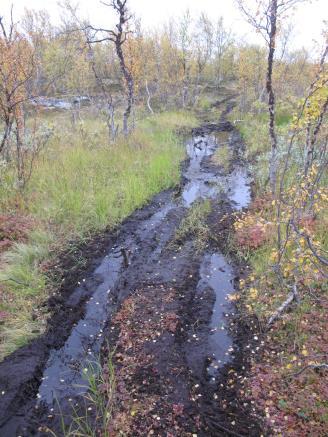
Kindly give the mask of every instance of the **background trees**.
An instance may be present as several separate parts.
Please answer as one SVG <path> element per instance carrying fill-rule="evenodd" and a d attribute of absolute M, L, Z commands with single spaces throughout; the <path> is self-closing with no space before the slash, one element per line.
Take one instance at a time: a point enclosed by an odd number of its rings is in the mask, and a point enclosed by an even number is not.
<path fill-rule="evenodd" d="M 113 11 L 117 14 L 117 25 L 112 29 L 100 29 L 79 17 L 77 9 L 66 3 L 62 22 L 55 27 L 45 11 L 27 11 L 20 25 L 14 26 L 15 31 L 11 37 L 17 42 L 10 42 L 2 35 L 3 69 L 11 64 L 25 79 L 12 96 L 10 104 L 2 104 L 2 119 L 6 126 L 1 141 L 2 156 L 11 131 L 17 133 L 13 105 L 18 93 L 25 96 L 16 111 L 33 113 L 30 103 L 35 96 L 65 99 L 65 105 L 71 105 L 73 122 L 80 120 L 80 98 L 88 97 L 93 103 L 94 110 L 102 117 L 107 126 L 110 141 L 116 138 L 119 130 L 118 119 L 122 118 L 122 130 L 126 135 L 135 125 L 134 107 L 152 113 L 168 108 L 193 108 L 210 98 L 210 91 L 227 84 L 232 85 L 240 95 L 240 115 L 252 112 L 259 114 L 263 112 L 268 101 L 269 127 L 271 147 L 270 171 L 271 189 L 275 187 L 278 147 L 275 129 L 276 99 L 290 111 L 305 92 L 306 86 L 313 79 L 314 63 L 306 50 L 291 51 L 289 47 L 291 29 L 284 21 L 286 13 L 297 1 L 238 2 L 247 18 L 264 38 L 267 48 L 260 45 L 250 44 L 236 40 L 224 24 L 222 17 L 211 19 L 204 13 L 197 17 L 192 17 L 188 10 L 181 18 L 170 20 L 162 27 L 155 30 L 144 29 L 140 20 L 131 16 L 127 8 L 127 1 L 120 0 L 107 3 L 108 12 Z M 23 63 L 8 62 L 10 51 L 24 51 Z M 24 123 L 20 121 L 18 138 L 22 137 Z"/>
<path fill-rule="evenodd" d="M 17 30 L 17 28 L 12 19 L 7 28 L 6 27 L 3 18 L 0 18 L 0 115 L 4 128 L 0 144 L 0 153 L 3 153 L 7 160 L 10 160 L 12 151 L 10 147 L 12 141 L 14 143 L 16 170 L 17 168 L 17 180 L 21 187 L 25 182 L 25 161 L 24 157 L 25 151 L 24 143 L 25 131 L 24 103 L 28 100 L 28 93 L 31 93 L 31 85 L 36 72 L 36 68 L 37 62 L 33 48 L 25 36 Z"/>

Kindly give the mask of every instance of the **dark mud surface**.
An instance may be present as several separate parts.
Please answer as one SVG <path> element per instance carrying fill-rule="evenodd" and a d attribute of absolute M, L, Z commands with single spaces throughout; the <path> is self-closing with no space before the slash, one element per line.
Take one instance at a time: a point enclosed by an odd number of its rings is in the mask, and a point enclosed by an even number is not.
<path fill-rule="evenodd" d="M 49 303 L 52 314 L 46 334 L 7 357 L 0 367 L 0 436 L 50 435 L 48 429 L 59 436 L 64 435 L 58 404 L 65 417 L 70 417 L 72 404 L 78 411 L 84 403 L 83 397 L 88 389 L 85 374 L 100 354 L 105 360 L 107 348 L 115 350 L 114 361 L 117 371 L 117 397 L 110 435 L 136 435 L 181 436 L 260 435 L 257 425 L 250 420 L 250 407 L 239 403 L 237 396 L 245 366 L 241 348 L 250 334 L 246 325 L 240 325 L 228 296 L 234 292 L 236 281 L 242 270 L 223 254 L 227 235 L 232 222 L 231 212 L 247 206 L 250 200 L 250 181 L 242 159 L 243 146 L 239 135 L 224 117 L 231 107 L 229 103 L 218 123 L 207 123 L 201 128 L 195 129 L 187 146 L 188 160 L 184 168 L 180 196 L 168 191 L 158 194 L 149 205 L 137 211 L 114 232 L 103 235 L 77 250 L 76 258 L 68 254 L 62 258 L 62 270 L 70 270 Z M 191 234 L 177 247 L 171 244 L 180 225 L 195 203 L 206 198 L 210 200 L 213 209 L 204 222 L 210 231 L 206 249 L 198 250 L 196 239 Z M 222 142 L 222 132 L 228 132 L 233 157 L 228 173 L 213 162 L 212 156 Z M 84 266 L 75 269 L 73 260 L 79 258 L 79 251 L 85 261 Z M 95 430 L 100 426 L 93 418 Z"/>

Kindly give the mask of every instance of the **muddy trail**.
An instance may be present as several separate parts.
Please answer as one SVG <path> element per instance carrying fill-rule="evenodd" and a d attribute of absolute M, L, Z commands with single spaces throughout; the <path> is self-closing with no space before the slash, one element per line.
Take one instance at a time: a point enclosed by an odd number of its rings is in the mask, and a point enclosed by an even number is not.
<path fill-rule="evenodd" d="M 81 249 L 88 260 L 86 268 L 73 270 L 64 277 L 62 286 L 47 303 L 52 313 L 46 333 L 6 358 L 0 366 L 0 436 L 65 435 L 64 426 L 69 426 L 73 414 L 82 415 L 85 410 L 96 435 L 102 435 L 101 426 L 93 405 L 89 405 L 85 397 L 89 389 L 88 375 L 95 370 L 95 361 L 105 363 L 110 351 L 114 351 L 113 360 L 115 367 L 116 387 L 107 435 L 148 436 L 183 436 L 260 435 L 259 428 L 250 418 L 250 406 L 240 403 L 237 393 L 241 386 L 231 373 L 238 372 L 238 379 L 245 369 L 242 353 L 242 344 L 248 336 L 247 327 L 240 325 L 229 297 L 244 269 L 227 256 L 225 247 L 233 212 L 248 206 L 251 197 L 250 180 L 243 158 L 243 145 L 240 135 L 225 118 L 233 104 L 225 102 L 226 109 L 217 123 L 204 122 L 202 126 L 194 130 L 186 145 L 188 157 L 182 168 L 182 180 L 179 192 L 171 190 L 157 194 L 150 204 L 131 215 L 116 231 L 100 237 Z M 227 145 L 232 153 L 227 168 L 212 158 L 222 145 Z M 188 220 L 206 203 L 208 210 L 196 223 L 198 233 L 188 227 Z"/>

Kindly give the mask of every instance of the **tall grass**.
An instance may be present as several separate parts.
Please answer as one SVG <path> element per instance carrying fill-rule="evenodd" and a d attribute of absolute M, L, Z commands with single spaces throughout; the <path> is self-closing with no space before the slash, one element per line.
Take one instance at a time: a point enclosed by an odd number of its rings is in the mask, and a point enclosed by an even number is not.
<path fill-rule="evenodd" d="M 155 193 L 176 183 L 179 177 L 179 165 L 184 153 L 174 130 L 184 124 L 193 121 L 185 114 L 164 114 L 143 120 L 133 134 L 127 139 L 121 138 L 113 145 L 104 144 L 106 133 L 104 126 L 98 126 L 96 121 L 87 129 L 76 133 L 72 132 L 64 138 L 55 138 L 49 153 L 35 170 L 30 186 L 30 211 L 38 218 L 53 222 L 67 229 L 73 223 L 74 231 L 79 233 L 117 223 L 146 201 Z M 75 135 L 81 140 L 76 142 Z M 102 141 L 97 137 L 101 135 Z"/>
<path fill-rule="evenodd" d="M 0 281 L 5 286 L 0 303 L 0 311 L 10 315 L 0 327 L 0 357 L 9 353 L 32 337 L 40 332 L 45 324 L 45 315 L 38 313 L 33 315 L 31 310 L 47 297 L 45 275 L 40 268 L 40 263 L 50 258 L 50 248 L 73 238 L 79 239 L 108 227 L 114 227 L 137 208 L 145 204 L 155 193 L 175 185 L 179 180 L 179 165 L 184 156 L 184 149 L 176 132 L 183 128 L 193 126 L 196 122 L 193 116 L 184 112 L 175 112 L 156 115 L 140 121 L 134 132 L 128 138 L 120 137 L 114 144 L 108 145 L 106 127 L 104 123 L 90 116 L 86 116 L 82 122 L 72 128 L 69 121 L 61 114 L 46 119 L 53 124 L 55 133 L 43 154 L 38 158 L 24 198 L 20 203 L 25 213 L 31 215 L 39 225 L 38 232 L 32 232 L 27 243 L 16 244 L 4 257 Z M 0 205 L 2 209 L 8 209 L 14 204 L 13 175 L 8 168 L 5 178 L 9 189 L 0 191 Z"/>

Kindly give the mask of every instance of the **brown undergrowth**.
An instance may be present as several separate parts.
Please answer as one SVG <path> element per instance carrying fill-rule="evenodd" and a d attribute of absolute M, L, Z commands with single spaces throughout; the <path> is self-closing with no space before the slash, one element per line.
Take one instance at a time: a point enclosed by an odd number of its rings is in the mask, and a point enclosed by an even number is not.
<path fill-rule="evenodd" d="M 111 326 L 112 338 L 116 337 L 115 346 L 114 362 L 116 367 L 117 403 L 111 426 L 112 435 L 142 436 L 159 435 L 174 436 L 178 435 L 191 436 L 197 429 L 197 417 L 192 417 L 190 413 L 190 406 L 185 404 L 184 394 L 180 393 L 177 376 L 183 372 L 181 357 L 176 354 L 174 346 L 176 332 L 180 322 L 177 312 L 177 293 L 175 289 L 162 286 L 149 286 L 136 292 L 123 303 L 122 307 L 115 317 Z"/>
<path fill-rule="evenodd" d="M 258 407 L 264 414 L 266 424 L 274 435 L 303 436 L 322 436 L 326 435 L 328 419 L 327 403 L 328 393 L 328 385 L 325 376 L 325 370 L 317 370 L 313 367 L 320 362 L 327 362 L 328 356 L 328 337 L 326 329 L 326 317 L 328 306 L 326 302 L 319 306 L 312 304 L 306 309 L 299 309 L 292 313 L 286 315 L 266 336 L 263 352 L 258 358 L 253 359 L 250 378 L 247 385 L 248 396 L 253 399 Z M 293 336 L 291 329 L 296 331 Z"/>
<path fill-rule="evenodd" d="M 0 214 L 0 254 L 5 251 L 9 249 L 15 242 L 26 242 L 27 240 L 28 234 L 35 225 L 34 221 L 30 218 L 23 216 L 15 214 L 16 215 Z"/>

